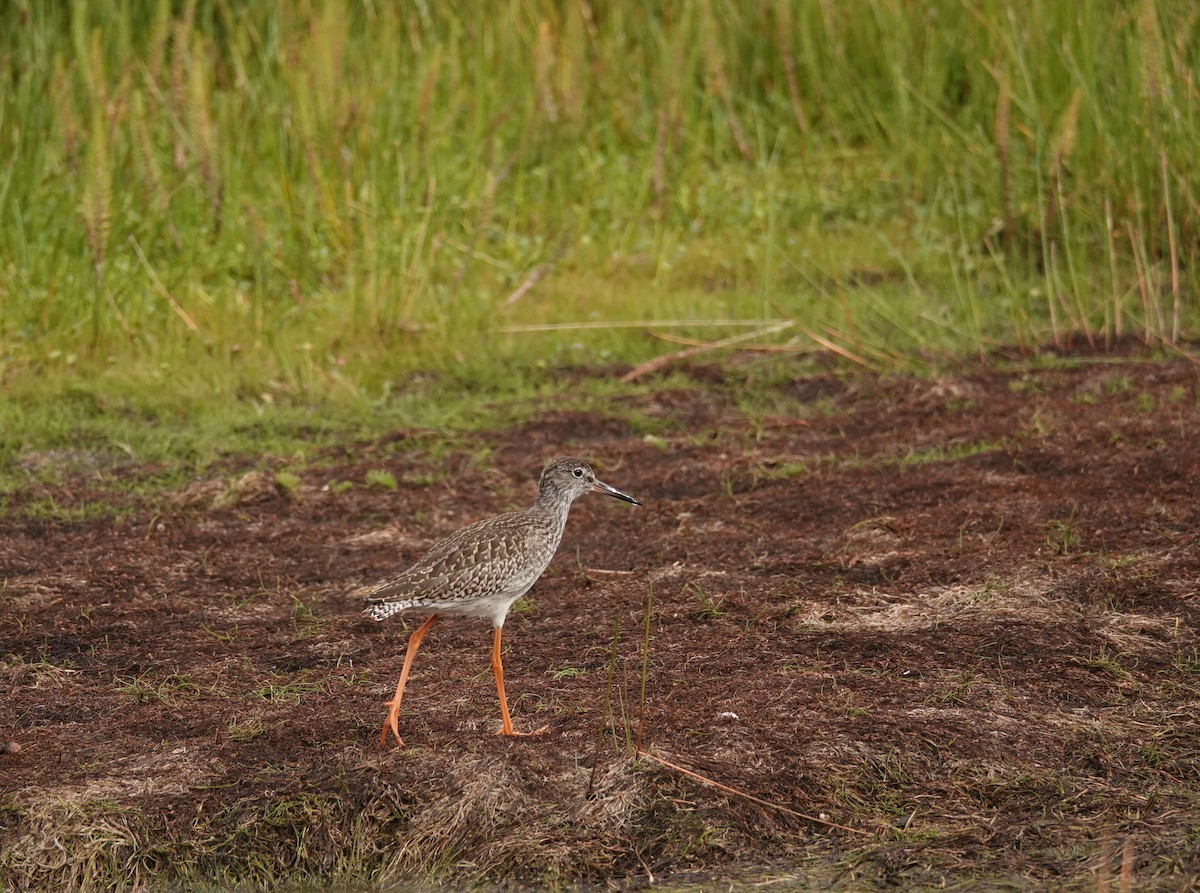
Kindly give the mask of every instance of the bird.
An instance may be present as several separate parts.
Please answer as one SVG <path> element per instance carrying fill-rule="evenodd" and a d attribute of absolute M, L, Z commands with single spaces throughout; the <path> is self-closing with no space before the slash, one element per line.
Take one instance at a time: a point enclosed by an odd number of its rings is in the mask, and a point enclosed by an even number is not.
<path fill-rule="evenodd" d="M 459 616 L 491 619 L 493 627 L 492 668 L 499 700 L 502 724 L 499 734 L 513 736 L 541 733 L 545 728 L 527 734 L 514 730 L 506 699 L 501 651 L 502 629 L 508 611 L 539 579 L 560 545 L 571 504 L 586 492 L 598 492 L 639 507 L 642 502 L 598 479 L 592 466 L 581 458 L 568 456 L 555 459 L 545 466 L 539 479 L 537 500 L 528 508 L 491 517 L 468 525 L 440 540 L 415 564 L 393 576 L 358 591 L 366 601 L 365 613 L 378 622 L 402 613 L 428 616 L 409 637 L 399 680 L 380 734 L 380 746 L 387 746 L 389 733 L 403 746 L 398 726 L 399 710 L 410 670 L 424 636 L 440 616 Z"/>

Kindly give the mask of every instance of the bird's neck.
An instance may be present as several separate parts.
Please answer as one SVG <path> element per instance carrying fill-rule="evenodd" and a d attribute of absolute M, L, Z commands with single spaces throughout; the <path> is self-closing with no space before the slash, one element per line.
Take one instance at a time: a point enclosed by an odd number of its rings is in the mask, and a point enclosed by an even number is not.
<path fill-rule="evenodd" d="M 553 520 L 554 524 L 558 527 L 560 532 L 565 525 L 568 514 L 573 501 L 570 497 L 560 491 L 542 490 L 533 506 L 533 510 Z"/>

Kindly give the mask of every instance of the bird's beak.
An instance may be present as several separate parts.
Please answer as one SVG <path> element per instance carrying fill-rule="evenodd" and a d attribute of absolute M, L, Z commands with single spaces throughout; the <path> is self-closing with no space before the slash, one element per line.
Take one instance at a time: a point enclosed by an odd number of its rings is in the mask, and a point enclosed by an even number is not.
<path fill-rule="evenodd" d="M 593 491 L 602 493 L 630 503 L 636 505 L 642 505 L 642 503 L 636 499 L 597 479 L 593 483 Z"/>

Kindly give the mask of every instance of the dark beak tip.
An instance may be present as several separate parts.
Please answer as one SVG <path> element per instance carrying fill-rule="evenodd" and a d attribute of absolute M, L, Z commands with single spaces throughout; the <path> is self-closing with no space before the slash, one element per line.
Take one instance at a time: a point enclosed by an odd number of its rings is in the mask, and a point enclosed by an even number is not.
<path fill-rule="evenodd" d="M 595 481 L 593 488 L 594 490 L 632 504 L 638 506 L 643 505 L 640 501 L 600 481 Z"/>

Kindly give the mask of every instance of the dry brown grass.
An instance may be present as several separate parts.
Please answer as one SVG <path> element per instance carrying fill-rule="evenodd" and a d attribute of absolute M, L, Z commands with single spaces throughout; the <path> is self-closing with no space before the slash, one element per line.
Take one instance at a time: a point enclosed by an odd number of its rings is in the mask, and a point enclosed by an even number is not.
<path fill-rule="evenodd" d="M 671 418 L 650 440 L 628 420 L 554 409 L 485 436 L 489 463 L 356 446 L 285 480 L 244 467 L 225 467 L 193 502 L 133 509 L 131 522 L 13 520 L 0 546 L 9 581 L 0 593 L 0 630 L 9 652 L 0 663 L 0 738 L 22 745 L 0 753 L 0 873 L 15 891 L 238 883 L 636 884 L 695 872 L 745 883 L 812 883 L 835 889 L 1031 886 L 1067 890 L 1181 890 L 1199 878 L 1200 622 L 1194 592 L 1200 475 L 1195 467 L 1196 371 L 1182 363 L 1122 365 L 1119 378 L 1099 364 L 973 373 L 963 381 L 810 379 L 778 382 L 769 413 L 744 413 L 735 382 L 631 397 L 638 419 Z M 416 664 L 402 721 L 408 748 L 381 751 L 373 743 L 403 655 L 403 628 L 360 620 L 353 587 L 414 558 L 439 534 L 510 503 L 529 487 L 527 460 L 567 446 L 603 455 L 646 504 L 636 522 L 585 501 L 575 509 L 566 550 L 506 629 L 510 694 L 518 725 L 549 725 L 544 737 L 499 739 L 484 630 L 466 623 L 437 629 Z M 84 473 L 42 489 L 61 502 L 111 496 Z M 365 481 L 369 472 L 405 484 L 338 489 L 327 481 Z M 248 479 L 247 498 L 214 501 Z"/>

